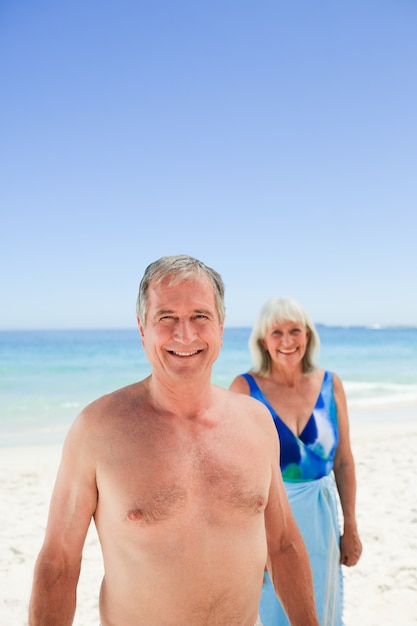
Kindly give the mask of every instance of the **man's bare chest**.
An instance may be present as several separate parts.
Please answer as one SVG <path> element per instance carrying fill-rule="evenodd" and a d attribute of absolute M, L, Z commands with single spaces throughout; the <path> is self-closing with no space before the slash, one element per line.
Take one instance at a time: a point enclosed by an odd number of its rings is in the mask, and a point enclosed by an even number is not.
<path fill-rule="evenodd" d="M 127 520 L 146 526 L 185 516 L 200 516 L 215 523 L 236 516 L 251 516 L 261 513 L 266 507 L 269 475 L 267 466 L 258 463 L 254 466 L 249 462 L 254 453 L 252 442 L 219 437 L 208 436 L 206 442 L 203 438 L 171 437 L 166 435 L 156 439 L 150 438 L 146 443 L 132 440 L 120 447 L 99 465 L 97 476 L 99 499 L 104 504 L 110 497 L 114 505 L 118 504 L 119 514 Z"/>

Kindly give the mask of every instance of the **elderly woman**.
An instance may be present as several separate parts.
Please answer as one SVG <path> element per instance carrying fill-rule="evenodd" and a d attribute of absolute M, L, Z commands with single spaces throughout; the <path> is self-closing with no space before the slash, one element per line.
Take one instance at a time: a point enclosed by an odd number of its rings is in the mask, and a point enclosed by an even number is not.
<path fill-rule="evenodd" d="M 340 626 L 342 622 L 342 578 L 341 565 L 352 566 L 359 560 L 362 548 L 358 534 L 355 513 L 356 485 L 354 461 L 350 445 L 347 403 L 342 383 L 336 374 L 317 367 L 314 362 L 320 346 L 319 336 L 307 313 L 298 302 L 290 298 L 273 297 L 268 300 L 261 310 L 250 337 L 249 343 L 253 364 L 251 372 L 240 375 L 232 382 L 231 389 L 255 397 L 266 405 L 270 411 L 278 432 L 281 450 L 280 462 L 281 470 L 290 504 L 308 551 L 313 574 L 316 604 L 320 626 Z M 261 620 L 264 626 L 289 625 L 288 620 L 275 594 L 268 574 L 266 574 L 260 607 Z M 343 534 L 339 532 L 337 492 L 343 515 Z"/>

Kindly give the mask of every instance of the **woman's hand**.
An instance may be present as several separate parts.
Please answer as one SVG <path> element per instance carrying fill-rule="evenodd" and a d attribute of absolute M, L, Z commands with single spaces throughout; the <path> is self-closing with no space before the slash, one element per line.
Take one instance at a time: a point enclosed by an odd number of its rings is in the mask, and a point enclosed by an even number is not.
<path fill-rule="evenodd" d="M 349 529 L 345 529 L 344 533 L 341 537 L 340 542 L 340 548 L 341 556 L 340 560 L 341 564 L 350 567 L 356 565 L 362 553 L 362 545 L 356 528 Z"/>

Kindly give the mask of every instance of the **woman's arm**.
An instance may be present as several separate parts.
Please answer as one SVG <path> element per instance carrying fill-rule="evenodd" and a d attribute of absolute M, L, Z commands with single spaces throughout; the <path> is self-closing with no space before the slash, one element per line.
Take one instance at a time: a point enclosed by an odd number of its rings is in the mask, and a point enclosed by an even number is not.
<path fill-rule="evenodd" d="M 344 526 L 341 538 L 341 564 L 348 566 L 354 566 L 358 561 L 362 552 L 362 545 L 358 534 L 355 509 L 356 505 L 356 480 L 355 465 L 350 442 L 349 424 L 346 398 L 342 383 L 338 377 L 334 374 L 334 389 L 338 415 L 339 435 L 339 443 L 336 452 L 334 466 L 334 472 L 342 509 Z"/>

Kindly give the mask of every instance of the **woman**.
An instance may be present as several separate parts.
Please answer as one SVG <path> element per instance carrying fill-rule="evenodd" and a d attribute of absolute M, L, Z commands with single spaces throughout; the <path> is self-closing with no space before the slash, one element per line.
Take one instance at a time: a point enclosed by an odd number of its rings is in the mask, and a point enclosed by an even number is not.
<path fill-rule="evenodd" d="M 251 372 L 238 376 L 231 385 L 232 390 L 253 396 L 265 404 L 271 412 L 279 435 L 281 450 L 280 465 L 290 504 L 308 551 L 313 574 L 317 610 L 320 626 L 340 626 L 342 622 L 342 575 L 340 563 L 352 567 L 360 558 L 362 547 L 358 534 L 355 513 L 356 487 L 355 468 L 350 443 L 347 404 L 342 384 L 337 375 L 317 367 L 313 360 L 319 349 L 320 341 L 314 325 L 301 305 L 293 299 L 273 297 L 263 306 L 251 334 L 249 343 L 253 364 Z M 288 620 L 274 592 L 270 578 L 266 573 L 260 608 L 261 620 L 264 626 L 289 625 Z M 340 536 L 338 518 L 337 490 L 343 515 L 343 531 Z"/>

